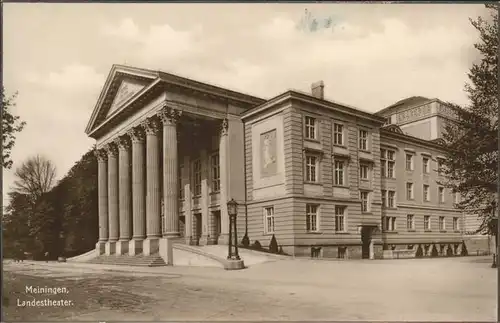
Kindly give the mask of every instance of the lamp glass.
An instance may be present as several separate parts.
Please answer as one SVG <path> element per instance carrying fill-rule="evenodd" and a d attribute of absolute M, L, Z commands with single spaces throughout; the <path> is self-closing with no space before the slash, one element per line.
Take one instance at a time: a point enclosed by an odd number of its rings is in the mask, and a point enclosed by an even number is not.
<path fill-rule="evenodd" d="M 231 199 L 227 204 L 228 210 L 228 214 L 231 215 L 236 215 L 237 213 L 237 205 L 238 205 L 236 201 L 233 200 L 235 199 Z"/>

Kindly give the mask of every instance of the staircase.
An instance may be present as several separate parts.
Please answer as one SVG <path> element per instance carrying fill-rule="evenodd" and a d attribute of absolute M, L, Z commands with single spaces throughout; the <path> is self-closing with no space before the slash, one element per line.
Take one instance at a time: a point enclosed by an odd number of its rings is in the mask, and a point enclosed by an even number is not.
<path fill-rule="evenodd" d="M 109 265 L 122 265 L 131 266 L 154 267 L 165 266 L 167 265 L 163 259 L 158 255 L 154 255 L 146 256 L 141 254 L 133 256 L 123 255 L 109 255 L 111 256 L 102 255 L 88 261 L 86 263 Z"/>

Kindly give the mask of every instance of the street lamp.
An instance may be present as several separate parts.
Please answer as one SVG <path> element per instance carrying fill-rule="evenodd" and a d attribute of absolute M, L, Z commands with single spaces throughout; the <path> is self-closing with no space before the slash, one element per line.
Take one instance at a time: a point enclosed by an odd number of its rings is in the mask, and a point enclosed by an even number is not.
<path fill-rule="evenodd" d="M 228 255 L 227 260 L 240 260 L 237 243 L 238 243 L 237 237 L 236 220 L 238 203 L 232 198 L 227 204 L 228 213 L 230 221 L 229 226 L 229 236 Z"/>
<path fill-rule="evenodd" d="M 237 236 L 236 221 L 238 204 L 233 198 L 227 203 L 227 207 L 229 218 L 229 236 L 228 253 L 227 260 L 225 264 L 225 269 L 229 270 L 244 269 L 244 264 L 238 253 L 238 241 Z"/>

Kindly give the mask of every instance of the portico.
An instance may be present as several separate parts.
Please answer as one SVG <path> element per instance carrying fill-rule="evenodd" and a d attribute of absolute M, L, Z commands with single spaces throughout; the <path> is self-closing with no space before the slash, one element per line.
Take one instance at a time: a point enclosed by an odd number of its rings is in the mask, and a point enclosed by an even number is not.
<path fill-rule="evenodd" d="M 243 125 L 237 116 L 244 108 L 255 105 L 259 99 L 221 89 L 163 73 L 114 65 L 104 88 L 86 132 L 97 140 L 96 151 L 98 162 L 99 238 L 96 247 L 100 254 L 152 255 L 159 252 L 161 239 L 167 239 L 171 242 L 193 244 L 227 244 L 229 223 L 226 204 L 229 199 L 244 200 L 243 162 L 230 158 L 229 149 L 239 153 L 243 151 Z"/>

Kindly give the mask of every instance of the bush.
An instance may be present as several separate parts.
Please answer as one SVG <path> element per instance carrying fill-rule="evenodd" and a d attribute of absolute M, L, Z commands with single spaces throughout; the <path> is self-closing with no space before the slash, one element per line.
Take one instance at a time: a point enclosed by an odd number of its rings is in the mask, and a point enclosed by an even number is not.
<path fill-rule="evenodd" d="M 449 257 L 453 256 L 453 251 L 451 246 L 449 243 L 447 250 L 446 255 Z"/>
<path fill-rule="evenodd" d="M 252 249 L 257 250 L 262 250 L 262 247 L 259 241 L 257 240 L 253 243 L 252 248 Z"/>
<path fill-rule="evenodd" d="M 434 244 L 432 248 L 431 255 L 431 257 L 438 257 L 439 255 L 436 245 Z"/>
<path fill-rule="evenodd" d="M 282 246 L 280 244 L 279 251 L 278 253 L 283 255 L 284 254 L 285 254 Z"/>
<path fill-rule="evenodd" d="M 463 240 L 462 245 L 461 251 L 460 255 L 463 256 L 468 256 L 468 251 L 465 243 Z"/>
<path fill-rule="evenodd" d="M 245 234 L 243 238 L 241 244 L 242 242 L 242 246 L 247 248 L 248 246 L 249 248 L 250 242 L 248 235 Z"/>
<path fill-rule="evenodd" d="M 269 252 L 274 253 L 278 253 L 279 251 L 277 242 L 274 233 L 273 235 L 270 242 L 269 247 Z"/>
<path fill-rule="evenodd" d="M 417 258 L 422 258 L 423 256 L 423 250 L 421 245 L 419 243 L 415 256 Z"/>

